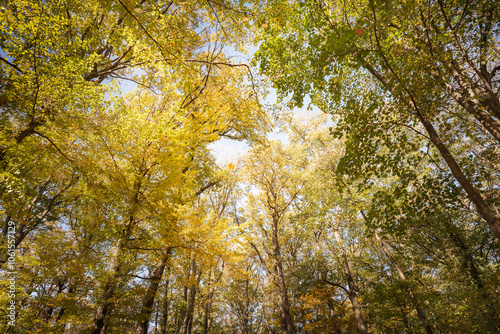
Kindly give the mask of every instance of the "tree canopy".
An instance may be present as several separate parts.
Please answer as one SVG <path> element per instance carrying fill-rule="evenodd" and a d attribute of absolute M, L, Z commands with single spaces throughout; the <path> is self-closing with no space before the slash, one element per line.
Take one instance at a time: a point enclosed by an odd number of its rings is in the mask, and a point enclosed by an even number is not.
<path fill-rule="evenodd" d="M 79 1 L 5 0 L 0 6 L 0 267 L 1 333 L 201 333 L 305 333 L 500 333 L 500 151 L 500 5 L 490 1 L 411 0 L 407 1 L 267 0 L 208 0 L 158 1 L 148 0 Z M 214 155 L 213 144 L 247 142 L 249 149 L 237 159 L 223 161 Z M 282 140 L 271 140 L 270 131 L 280 131 Z"/>

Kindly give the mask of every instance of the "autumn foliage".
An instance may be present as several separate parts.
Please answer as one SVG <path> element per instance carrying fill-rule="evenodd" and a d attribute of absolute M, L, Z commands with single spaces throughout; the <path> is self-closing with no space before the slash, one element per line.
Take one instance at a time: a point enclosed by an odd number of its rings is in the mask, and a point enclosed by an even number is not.
<path fill-rule="evenodd" d="M 172 1 L 136 0 L 6 0 L 0 6 L 0 304 L 2 333 L 194 333 L 347 333 L 498 333 L 500 329 L 500 189 L 500 98 L 500 5 L 493 1 L 362 1 L 194 0 Z M 214 145 L 230 145 L 244 141 L 249 149 L 230 161 L 214 154 Z"/>

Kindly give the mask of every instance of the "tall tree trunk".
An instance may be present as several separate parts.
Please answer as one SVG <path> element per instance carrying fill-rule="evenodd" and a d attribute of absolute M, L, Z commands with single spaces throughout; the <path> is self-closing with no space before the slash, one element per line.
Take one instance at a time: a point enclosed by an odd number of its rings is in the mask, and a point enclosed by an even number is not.
<path fill-rule="evenodd" d="M 337 242 L 339 246 L 341 262 L 341 265 L 349 288 L 348 292 L 348 296 L 351 302 L 355 317 L 358 330 L 360 334 L 367 334 L 368 332 L 367 327 L 363 319 L 362 314 L 361 307 L 358 300 L 357 292 L 357 287 L 350 269 L 349 262 L 345 250 L 343 246 L 343 241 L 341 236 L 338 230 L 338 226 L 334 226 L 331 224 L 333 228 L 334 235 Z"/>
<path fill-rule="evenodd" d="M 423 311 L 419 306 L 412 288 L 408 283 L 406 276 L 390 253 L 380 237 L 376 233 L 375 236 L 381 248 L 389 260 L 395 268 L 397 272 L 400 279 L 405 283 L 406 289 L 413 305 L 424 328 L 427 334 L 433 334 L 432 330 L 426 319 L 425 315 Z M 363 215 L 364 217 L 364 212 Z"/>
<path fill-rule="evenodd" d="M 242 313 L 240 322 L 241 322 L 243 334 L 250 334 L 251 330 L 249 318 L 249 305 L 250 301 L 249 292 L 249 284 L 250 280 L 246 278 L 245 283 L 245 299 L 243 302 Z"/>
<path fill-rule="evenodd" d="M 494 213 L 486 203 L 476 188 L 472 184 L 463 172 L 453 156 L 447 147 L 442 141 L 429 120 L 429 119 L 422 114 L 416 106 L 415 108 L 417 115 L 427 131 L 433 144 L 437 147 L 441 155 L 448 165 L 455 178 L 460 184 L 476 207 L 477 211 L 490 227 L 498 240 L 500 240 L 500 220 Z"/>
<path fill-rule="evenodd" d="M 176 314 L 176 318 L 175 322 L 176 326 L 176 333 L 181 333 L 181 329 L 183 324 L 184 319 L 186 315 L 188 302 L 188 299 L 189 287 L 187 282 L 186 284 L 183 288 L 183 292 L 182 301 L 180 306 L 177 310 Z M 191 272 L 192 262 L 191 264 L 192 259 L 190 257 L 190 261 L 187 264 L 185 272 L 186 272 L 185 276 L 188 283 L 192 274 Z"/>
<path fill-rule="evenodd" d="M 404 308 L 401 304 L 400 300 L 396 299 L 396 302 L 401 312 L 401 317 L 406 328 L 408 332 L 408 334 L 413 334 L 413 333 L 409 324 Z"/>
<path fill-rule="evenodd" d="M 469 113 L 474 116 L 487 131 L 500 143 L 500 124 L 495 120 L 491 114 L 498 116 L 500 109 L 498 102 L 498 98 L 493 94 L 488 93 L 486 90 L 478 86 L 477 83 L 472 82 L 468 76 L 463 74 L 467 71 L 456 60 L 452 58 L 450 60 L 442 58 L 440 60 L 448 74 L 452 76 L 458 84 L 458 88 L 448 82 L 441 72 L 441 68 L 437 66 L 432 67 L 430 71 L 431 75 L 456 102 Z M 439 47 L 430 43 L 427 38 L 422 35 L 420 38 L 427 46 L 431 52 L 436 52 L 436 54 L 444 52 Z M 490 114 L 486 109 L 489 109 L 493 112 Z M 479 97 L 486 101 L 481 102 Z"/>
<path fill-rule="evenodd" d="M 349 293 L 348 296 L 351 302 L 355 316 L 356 322 L 357 327 L 360 334 L 366 334 L 368 333 L 367 328 L 363 319 L 362 314 L 361 307 L 360 307 L 356 291 L 352 289 L 354 289 L 352 277 L 351 279 L 348 278 Z"/>
<path fill-rule="evenodd" d="M 197 287 L 197 281 L 194 281 L 191 285 L 188 290 L 189 292 L 187 298 L 187 303 L 182 321 L 180 328 L 179 333 L 184 334 L 189 334 L 191 333 L 193 318 L 195 304 L 195 300 Z M 196 276 L 196 262 L 193 257 L 191 265 L 191 276 Z"/>
<path fill-rule="evenodd" d="M 212 269 L 210 268 L 208 273 L 207 282 L 208 293 L 205 301 L 204 310 L 204 311 L 203 334 L 207 334 L 209 330 L 210 322 L 210 317 L 211 307 L 213 292 L 211 289 L 211 277 Z"/>
<path fill-rule="evenodd" d="M 205 300 L 204 318 L 203 329 L 203 334 L 208 334 L 209 330 L 210 330 L 211 320 L 211 314 L 213 298 L 215 287 L 213 287 L 213 285 L 218 283 L 222 275 L 224 266 L 223 262 L 221 272 L 218 277 L 218 278 L 215 279 L 215 271 L 214 274 L 214 278 L 213 282 L 211 278 L 212 274 L 212 268 L 209 269 L 207 284 L 208 291 L 207 296 Z"/>
<path fill-rule="evenodd" d="M 458 47 L 462 51 L 462 55 L 477 74 L 480 80 L 476 81 L 467 73 L 468 71 L 451 53 L 444 49 L 442 45 L 431 40 L 428 35 L 422 31 L 417 34 L 419 38 L 426 46 L 432 55 L 453 78 L 458 85 L 454 86 L 442 75 L 440 67 L 436 66 L 430 69 L 430 74 L 448 93 L 453 99 L 467 111 L 473 115 L 494 138 L 500 142 L 500 126 L 493 116 L 500 118 L 500 101 L 491 86 L 491 73 L 488 73 L 484 54 L 480 54 L 481 60 L 481 70 L 477 69 L 473 63 L 471 62 L 465 49 Z M 429 23 L 422 14 L 422 22 L 428 30 L 430 21 Z M 481 44 L 484 48 L 487 38 L 483 34 Z M 453 27 L 449 27 L 453 32 Z"/>
<path fill-rule="evenodd" d="M 97 306 L 96 312 L 91 329 L 91 334 L 102 334 L 105 323 L 105 319 L 114 302 L 113 300 L 119 279 L 120 275 L 120 270 L 123 264 L 122 259 L 122 253 L 125 246 L 125 242 L 130 238 L 135 222 L 135 216 L 139 202 L 139 195 L 141 187 L 141 177 L 145 176 L 146 172 L 134 182 L 133 188 L 134 192 L 131 198 L 130 205 L 128 212 L 128 216 L 120 234 L 119 238 L 112 251 L 112 255 L 110 261 L 110 267 L 107 279 L 103 289 L 103 293 Z"/>
<path fill-rule="evenodd" d="M 478 213 L 484 219 L 491 229 L 498 240 L 500 240 L 500 220 L 486 203 L 478 191 L 463 172 L 456 160 L 440 137 L 429 119 L 423 114 L 415 100 L 412 93 L 403 85 L 404 89 L 408 95 L 408 100 L 406 102 L 410 108 L 414 110 L 420 122 L 426 130 L 432 143 L 438 150 L 441 156 L 445 161 L 453 175 L 458 182 L 467 194 L 469 198 L 475 206 Z M 388 86 L 388 81 L 368 63 L 363 61 L 364 67 L 375 76 L 384 87 Z M 401 81 L 390 65 L 382 53 L 386 63 L 399 82 Z M 397 99 L 394 88 L 387 88 Z"/>
<path fill-rule="evenodd" d="M 168 272 L 167 278 L 165 284 L 165 290 L 163 303 L 162 310 L 162 317 L 160 323 L 160 333 L 163 334 L 167 334 L 168 319 L 169 307 L 170 302 L 168 293 L 169 291 L 169 281 L 170 269 L 169 271 L 167 268 Z"/>
<path fill-rule="evenodd" d="M 464 272 L 468 272 L 486 307 L 487 313 L 489 313 L 485 317 L 485 323 L 492 332 L 500 333 L 499 311 L 495 304 L 495 298 L 485 289 L 481 274 L 472 255 L 471 250 L 467 248 L 463 239 L 456 227 L 450 224 L 447 230 L 452 241 L 459 250 L 458 258 L 461 258 L 461 265 Z"/>
<path fill-rule="evenodd" d="M 149 322 L 153 309 L 154 300 L 156 296 L 157 291 L 162 278 L 164 270 L 171 252 L 171 248 L 167 248 L 163 253 L 152 277 L 151 278 L 150 285 L 143 300 L 143 305 L 141 311 L 135 324 L 135 334 L 147 334 Z"/>
<path fill-rule="evenodd" d="M 175 320 L 176 328 L 176 333 L 182 333 L 181 330 L 185 316 L 186 316 L 188 301 L 189 286 L 184 286 L 183 288 L 183 292 L 182 301 L 180 306 L 176 312 L 175 316 L 176 316 Z"/>
<path fill-rule="evenodd" d="M 500 125 L 486 110 L 475 96 L 475 92 L 472 92 L 472 89 L 468 89 L 468 91 L 465 95 L 460 92 L 442 78 L 438 70 L 433 71 L 433 75 L 454 100 L 468 112 L 475 117 L 486 130 L 500 143 Z M 457 78 L 458 74 L 454 76 Z"/>
<path fill-rule="evenodd" d="M 121 255 L 124 241 L 123 238 L 120 238 L 114 248 L 112 252 L 112 256 L 110 262 L 109 278 L 107 280 L 104 286 L 103 293 L 101 297 L 101 302 L 98 304 L 91 331 L 92 334 L 100 334 L 104 326 L 104 321 L 113 303 L 113 299 L 118 281 L 120 269 L 122 265 L 121 259 Z"/>
<path fill-rule="evenodd" d="M 282 334 L 295 334 L 295 331 L 290 313 L 290 306 L 289 302 L 287 289 L 283 271 L 282 260 L 280 250 L 280 246 L 278 236 L 278 227 L 279 219 L 276 214 L 273 217 L 272 240 L 273 248 L 274 276 L 274 281 L 276 286 L 278 290 L 278 299 L 280 310 Z"/>

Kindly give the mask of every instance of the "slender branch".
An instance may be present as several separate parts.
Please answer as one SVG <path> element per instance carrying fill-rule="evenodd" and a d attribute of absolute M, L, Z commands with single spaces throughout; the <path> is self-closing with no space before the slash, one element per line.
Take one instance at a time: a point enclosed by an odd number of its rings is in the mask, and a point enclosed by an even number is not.
<path fill-rule="evenodd" d="M 146 34 L 155 44 L 158 48 L 161 54 L 164 58 L 164 59 L 168 59 L 167 58 L 164 54 L 164 51 L 160 44 L 156 41 L 156 40 L 147 30 L 142 24 L 138 18 L 133 14 L 123 2 L 122 0 L 118 0 L 119 2 L 129 15 L 131 15 L 141 28 Z M 169 52 L 169 54 L 170 54 L 176 58 L 178 58 L 174 55 Z"/>
<path fill-rule="evenodd" d="M 195 196 L 197 197 L 203 193 L 203 192 L 212 187 L 220 183 L 220 180 L 215 180 L 217 181 L 212 181 L 205 185 L 197 191 L 196 190 Z"/>
<path fill-rule="evenodd" d="M 453 28 L 444 8 L 443 2 L 441 0 L 437 0 L 438 3 L 446 23 L 446 24 L 451 31 L 458 46 L 463 56 L 483 83 L 487 91 L 494 96 L 496 96 L 492 89 L 491 85 L 481 72 L 475 65 L 470 58 L 463 45 L 454 28 Z"/>
<path fill-rule="evenodd" d="M 255 80 L 250 66 L 248 64 L 240 63 L 232 64 L 234 63 L 222 62 L 218 62 L 193 59 L 185 59 L 185 62 L 199 63 L 203 63 L 213 65 L 219 67 L 217 66 L 223 65 L 221 66 L 238 67 L 244 67 L 248 70 L 248 74 L 249 74 L 252 86 L 252 90 L 254 91 L 256 101 L 259 107 L 262 108 L 262 106 L 258 98 L 258 94 L 256 88 Z"/>
<path fill-rule="evenodd" d="M 15 69 L 22 74 L 24 74 L 24 72 L 16 65 L 10 62 L 6 59 L 0 56 L 0 60 L 4 62 Z"/>
<path fill-rule="evenodd" d="M 268 273 L 269 274 L 271 274 L 271 272 L 268 267 L 261 255 L 258 249 L 253 242 L 250 242 L 250 244 L 252 247 L 256 252 L 262 264 Z"/>
<path fill-rule="evenodd" d="M 237 10 L 222 3 L 217 2 L 212 0 L 207 0 L 208 3 L 213 3 L 219 6 L 234 12 L 241 14 L 248 15 L 248 13 Z"/>
<path fill-rule="evenodd" d="M 34 131 L 34 133 L 47 140 L 60 154 L 70 162 L 72 163 L 76 162 L 74 160 L 70 158 L 59 149 L 58 147 L 51 139 L 44 135 L 36 131 Z"/>
<path fill-rule="evenodd" d="M 207 2 L 214 14 L 218 24 L 219 24 L 225 36 L 229 39 L 229 36 L 226 31 L 220 20 L 216 10 L 213 7 L 209 0 L 207 0 Z"/>
<path fill-rule="evenodd" d="M 118 79 L 130 81 L 136 83 L 136 84 L 148 89 L 153 93 L 156 94 L 156 93 L 151 87 L 144 84 L 136 80 L 129 78 L 120 76 L 115 74 L 111 74 L 110 77 Z"/>
<path fill-rule="evenodd" d="M 115 166 L 119 173 L 122 178 L 122 179 L 125 184 L 127 183 L 126 179 L 122 173 L 121 170 L 118 165 L 115 159 L 113 154 L 110 149 L 105 140 L 101 135 L 100 137 L 104 144 L 113 161 Z"/>
<path fill-rule="evenodd" d="M 323 280 L 324 283 L 337 287 L 341 288 L 343 290 L 349 295 L 349 291 L 343 286 L 339 284 L 331 282 L 325 279 L 326 280 Z"/>

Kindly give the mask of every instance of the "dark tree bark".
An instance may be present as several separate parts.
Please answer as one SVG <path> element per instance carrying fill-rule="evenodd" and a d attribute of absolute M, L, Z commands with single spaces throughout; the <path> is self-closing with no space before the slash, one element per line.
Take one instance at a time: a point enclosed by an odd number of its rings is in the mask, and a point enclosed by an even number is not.
<path fill-rule="evenodd" d="M 211 287 L 212 282 L 211 281 L 212 269 L 210 268 L 208 273 L 207 282 L 208 293 L 205 302 L 204 313 L 203 330 L 203 334 L 207 334 L 209 332 L 211 316 L 210 314 L 211 312 L 212 299 L 213 295 L 213 291 Z"/>
<path fill-rule="evenodd" d="M 273 248 L 272 252 L 273 256 L 274 282 L 278 291 L 278 300 L 281 318 L 281 326 L 283 334 L 295 334 L 295 330 L 290 312 L 290 305 L 288 297 L 288 293 L 285 280 L 280 247 L 278 236 L 278 226 L 280 218 L 278 214 L 274 213 L 273 216 L 272 239 L 272 244 Z"/>
<path fill-rule="evenodd" d="M 96 309 L 96 312 L 90 332 L 93 334 L 101 334 L 105 325 L 105 320 L 110 310 L 114 303 L 113 298 L 115 295 L 121 272 L 120 271 L 123 265 L 122 255 L 126 242 L 130 237 L 136 222 L 136 213 L 139 203 L 139 195 L 141 188 L 141 178 L 147 174 L 146 170 L 134 184 L 133 188 L 134 190 L 129 207 L 128 218 L 121 231 L 118 240 L 113 248 L 108 274 L 108 278 L 104 286 L 102 295 Z"/>
<path fill-rule="evenodd" d="M 441 156 L 448 166 L 452 174 L 475 206 L 478 213 L 484 219 L 491 229 L 498 240 L 500 240 L 500 218 L 496 216 L 492 210 L 487 204 L 477 189 L 472 184 L 468 178 L 463 172 L 456 160 L 446 145 L 441 139 L 431 122 L 424 114 L 415 100 L 411 91 L 405 88 L 404 89 L 408 96 L 407 104 L 415 113 L 420 122 L 428 133 L 430 140 L 438 150 Z M 369 64 L 363 61 L 364 66 L 384 87 L 388 87 L 388 81 Z M 398 98 L 393 87 L 387 89 L 393 94 L 395 98 Z M 392 69 L 388 61 L 386 60 L 387 65 L 395 75 L 398 81 L 401 81 Z"/>
<path fill-rule="evenodd" d="M 163 253 L 158 263 L 153 275 L 150 279 L 151 281 L 145 296 L 143 300 L 141 312 L 139 313 L 138 318 L 135 324 L 135 334 L 148 334 L 148 329 L 149 321 L 153 310 L 153 306 L 154 302 L 158 289 L 160 283 L 171 252 L 171 248 L 167 248 Z"/>
<path fill-rule="evenodd" d="M 375 236 L 384 253 L 395 268 L 397 272 L 399 277 L 405 284 L 407 292 L 422 324 L 427 334 L 434 334 L 430 326 L 427 321 L 425 314 L 419 305 L 412 288 L 408 283 L 406 276 L 390 253 L 380 237 L 376 233 Z"/>
<path fill-rule="evenodd" d="M 103 293 L 101 297 L 101 302 L 98 304 L 91 331 L 92 334 L 100 334 L 105 324 L 105 319 L 109 311 L 113 304 L 112 300 L 115 294 L 116 289 L 118 282 L 120 270 L 123 264 L 121 258 L 123 247 L 123 238 L 121 238 L 115 246 L 112 252 L 112 256 L 110 262 L 109 277 L 104 286 Z"/>
<path fill-rule="evenodd" d="M 253 243 L 250 244 L 256 252 L 265 269 L 272 278 L 276 289 L 279 311 L 280 309 L 281 331 L 284 334 L 295 334 L 296 331 L 290 309 L 290 304 L 283 266 L 283 260 L 280 247 L 279 234 L 279 228 L 284 215 L 288 208 L 297 197 L 303 187 L 303 183 L 295 185 L 289 189 L 289 176 L 281 172 L 282 166 L 275 160 L 276 152 L 272 150 L 260 152 L 264 155 L 259 157 L 258 162 L 254 165 L 256 172 L 253 176 L 256 183 L 260 186 L 263 191 L 263 198 L 262 203 L 269 216 L 270 230 L 267 231 L 262 227 L 266 236 L 267 241 L 270 241 L 271 246 L 267 246 L 263 240 L 264 251 L 267 256 L 267 261 L 262 257 L 262 255 L 257 246 Z M 275 148 L 277 151 L 281 150 L 280 146 Z M 273 267 L 271 269 L 267 262 Z"/>
<path fill-rule="evenodd" d="M 333 228 L 334 235 L 337 242 L 339 246 L 340 254 L 340 261 L 347 283 L 349 289 L 347 290 L 348 296 L 352 306 L 355 317 L 358 330 L 360 334 L 367 334 L 368 330 L 365 322 L 362 316 L 361 304 L 359 304 L 357 292 L 357 286 L 351 271 L 347 255 L 343 246 L 343 241 L 341 236 L 338 230 L 338 226 L 331 225 Z"/>
<path fill-rule="evenodd" d="M 165 284 L 165 288 L 164 299 L 162 305 L 162 317 L 160 321 L 160 333 L 163 334 L 167 334 L 167 330 L 169 313 L 169 307 L 170 303 L 169 296 L 169 278 L 170 270 L 169 270 Z"/>
<path fill-rule="evenodd" d="M 198 285 L 199 279 L 201 274 L 200 270 L 197 280 L 191 284 L 191 286 L 185 291 L 188 291 L 186 298 L 187 303 L 179 331 L 180 334 L 191 334 L 194 312 L 195 302 Z M 193 258 L 191 262 L 191 267 L 190 271 L 192 276 L 196 276 L 197 267 L 196 264 L 196 260 Z"/>
<path fill-rule="evenodd" d="M 449 235 L 451 240 L 458 250 L 458 256 L 461 260 L 461 266 L 464 273 L 468 273 L 479 294 L 482 299 L 487 311 L 487 315 L 484 320 L 486 325 L 492 333 L 500 332 L 500 322 L 499 311 L 495 304 L 495 299 L 485 287 L 482 279 L 480 270 L 478 267 L 470 249 L 466 245 L 458 229 L 450 224 L 447 229 Z"/>

